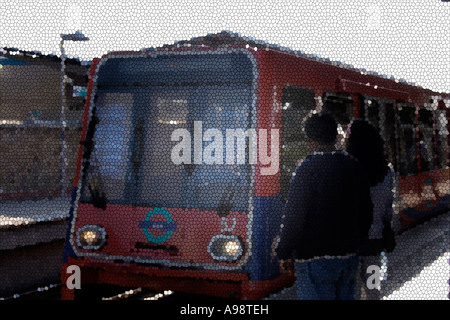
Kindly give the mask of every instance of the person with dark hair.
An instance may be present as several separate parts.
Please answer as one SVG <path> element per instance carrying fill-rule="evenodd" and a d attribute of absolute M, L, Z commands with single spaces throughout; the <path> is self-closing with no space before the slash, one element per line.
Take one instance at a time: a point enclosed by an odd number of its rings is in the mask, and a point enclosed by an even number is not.
<path fill-rule="evenodd" d="M 305 123 L 305 131 L 313 152 L 298 165 L 293 175 L 284 212 L 276 253 L 281 260 L 293 259 L 296 273 L 297 293 L 299 299 L 328 300 L 340 299 L 347 300 L 354 299 L 358 266 L 357 250 L 361 242 L 365 240 L 372 222 L 372 209 L 367 174 L 357 160 L 343 151 L 335 150 L 334 146 L 337 135 L 337 123 L 330 114 L 313 114 Z"/>
<path fill-rule="evenodd" d="M 393 216 L 393 205 L 394 172 L 388 165 L 384 153 L 384 142 L 377 130 L 367 122 L 362 120 L 356 120 L 351 124 L 347 147 L 348 153 L 356 157 L 365 168 L 369 177 L 371 198 L 373 205 L 373 222 L 368 235 L 368 239 L 361 246 L 359 251 L 360 259 L 360 281 L 357 288 L 364 292 L 368 300 L 380 300 L 380 285 L 375 287 L 366 285 L 368 280 L 372 273 L 367 273 L 368 267 L 373 265 L 379 266 L 381 260 L 386 261 L 384 250 L 388 252 L 392 251 L 395 245 L 395 240 L 392 229 L 391 223 Z M 379 255 L 383 255 L 383 259 Z"/>

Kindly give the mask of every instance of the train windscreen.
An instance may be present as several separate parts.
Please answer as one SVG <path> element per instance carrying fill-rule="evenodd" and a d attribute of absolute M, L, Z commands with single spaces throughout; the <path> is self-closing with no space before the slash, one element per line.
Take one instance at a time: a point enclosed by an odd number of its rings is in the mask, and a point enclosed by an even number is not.
<path fill-rule="evenodd" d="M 217 210 L 225 204 L 230 210 L 247 211 L 249 204 L 251 166 L 247 160 L 244 164 L 230 163 L 226 158 L 226 130 L 231 129 L 247 130 L 252 127 L 252 107 L 254 100 L 253 64 L 245 54 L 239 53 L 222 54 L 192 54 L 158 55 L 151 57 L 110 59 L 100 67 L 96 84 L 97 88 L 91 123 L 87 138 L 90 150 L 85 152 L 81 202 L 92 202 L 99 197 L 106 203 L 116 203 L 148 206 L 207 209 Z M 180 164 L 173 160 L 181 157 L 186 161 Z M 236 152 L 237 143 L 232 146 Z"/>

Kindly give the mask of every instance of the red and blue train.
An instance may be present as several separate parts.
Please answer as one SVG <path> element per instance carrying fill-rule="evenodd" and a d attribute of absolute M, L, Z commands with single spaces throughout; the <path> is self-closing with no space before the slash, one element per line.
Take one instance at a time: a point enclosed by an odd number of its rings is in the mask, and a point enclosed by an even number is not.
<path fill-rule="evenodd" d="M 73 184 L 71 211 L 62 269 L 63 299 L 73 299 L 77 292 L 66 287 L 67 267 L 74 264 L 80 267 L 82 285 L 103 284 L 164 290 L 246 299 L 259 299 L 290 285 L 295 280 L 292 271 L 281 268 L 278 259 L 272 254 L 291 177 L 298 162 L 310 153 L 300 124 L 310 113 L 324 110 L 333 113 L 338 123 L 341 143 L 345 142 L 346 128 L 352 119 L 363 118 L 379 129 L 386 146 L 386 156 L 397 174 L 395 212 L 402 230 L 448 210 L 450 189 L 449 174 L 449 118 L 450 96 L 335 62 L 250 39 L 226 32 L 158 48 L 132 52 L 112 52 L 92 62 L 76 172 Z"/>

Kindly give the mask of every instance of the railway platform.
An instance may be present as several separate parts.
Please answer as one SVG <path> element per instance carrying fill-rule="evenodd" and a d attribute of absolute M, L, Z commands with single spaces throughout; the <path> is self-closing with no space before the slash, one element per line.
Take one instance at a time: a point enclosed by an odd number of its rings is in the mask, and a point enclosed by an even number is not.
<path fill-rule="evenodd" d="M 12 201 L 4 201 L 0 203 L 0 294 L 5 294 L 22 290 L 44 282 L 59 282 L 59 269 L 62 262 L 64 244 L 70 205 L 70 197 L 57 197 L 38 200 Z"/>

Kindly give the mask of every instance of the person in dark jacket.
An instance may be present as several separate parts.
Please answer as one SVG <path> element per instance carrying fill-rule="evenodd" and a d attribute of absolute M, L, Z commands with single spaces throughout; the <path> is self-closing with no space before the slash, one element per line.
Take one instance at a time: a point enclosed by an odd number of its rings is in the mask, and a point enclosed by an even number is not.
<path fill-rule="evenodd" d="M 366 300 L 378 300 L 381 298 L 380 291 L 380 279 L 376 279 L 372 286 L 367 286 L 367 281 L 369 281 L 373 273 L 367 273 L 368 267 L 374 265 L 380 267 L 381 262 L 387 262 L 387 257 L 385 252 L 391 252 L 395 244 L 395 239 L 393 233 L 391 224 L 393 216 L 393 207 L 394 171 L 389 166 L 385 158 L 384 151 L 384 142 L 377 130 L 367 122 L 363 120 L 354 120 L 350 127 L 350 133 L 347 145 L 347 151 L 358 159 L 367 171 L 369 178 L 371 196 L 373 204 L 373 222 L 368 235 L 368 239 L 361 246 L 359 251 L 360 259 L 360 276 L 357 290 L 365 293 Z M 383 267 L 383 274 L 387 271 Z"/>
<path fill-rule="evenodd" d="M 356 254 L 360 244 L 366 240 L 372 221 L 372 204 L 370 198 L 369 183 L 366 172 L 356 159 L 347 153 L 334 148 L 337 135 L 337 125 L 333 117 L 327 114 L 313 114 L 305 123 L 305 131 L 314 154 L 308 156 L 298 165 L 292 178 L 284 213 L 279 241 L 276 252 L 280 260 L 294 259 L 298 299 L 327 300 L 339 299 L 348 300 L 354 299 L 358 266 L 359 261 Z"/>

